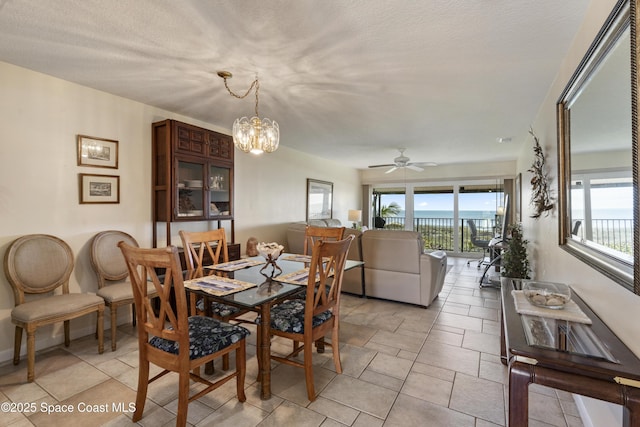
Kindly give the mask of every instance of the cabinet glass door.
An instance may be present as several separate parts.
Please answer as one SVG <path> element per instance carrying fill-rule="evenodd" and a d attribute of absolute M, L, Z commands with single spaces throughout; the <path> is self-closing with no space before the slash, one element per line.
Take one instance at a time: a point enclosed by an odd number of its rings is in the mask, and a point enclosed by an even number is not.
<path fill-rule="evenodd" d="M 177 217 L 200 217 L 204 216 L 204 165 L 199 163 L 195 163 L 177 160 L 177 175 L 176 179 L 177 185 Z"/>
<path fill-rule="evenodd" d="M 227 216 L 231 216 L 230 179 L 230 170 L 227 168 L 219 167 L 211 165 L 209 171 L 209 199 L 210 203 L 209 212 L 211 217 Z"/>

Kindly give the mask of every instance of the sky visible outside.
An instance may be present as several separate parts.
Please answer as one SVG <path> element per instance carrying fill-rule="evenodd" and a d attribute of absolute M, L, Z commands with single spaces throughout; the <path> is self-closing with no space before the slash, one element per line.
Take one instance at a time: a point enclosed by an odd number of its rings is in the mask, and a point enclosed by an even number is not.
<path fill-rule="evenodd" d="M 496 193 L 459 193 L 459 211 L 495 211 L 497 206 L 502 205 L 502 193 L 498 193 L 498 200 L 496 200 Z M 418 194 L 414 196 L 414 210 L 432 210 L 436 211 L 449 210 L 453 210 L 454 193 L 446 194 Z M 381 199 L 382 205 L 388 205 L 393 202 L 397 203 L 403 211 L 405 208 L 405 195 L 390 195 L 382 194 Z"/>

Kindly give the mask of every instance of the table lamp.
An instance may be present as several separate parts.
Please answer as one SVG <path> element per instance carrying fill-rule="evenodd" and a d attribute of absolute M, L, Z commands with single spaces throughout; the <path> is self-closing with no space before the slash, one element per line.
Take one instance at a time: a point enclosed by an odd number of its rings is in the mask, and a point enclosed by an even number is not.
<path fill-rule="evenodd" d="M 353 222 L 353 228 L 356 229 L 357 227 L 357 223 L 361 221 L 362 214 L 362 210 L 349 210 L 348 213 L 348 220 L 352 222 Z"/>

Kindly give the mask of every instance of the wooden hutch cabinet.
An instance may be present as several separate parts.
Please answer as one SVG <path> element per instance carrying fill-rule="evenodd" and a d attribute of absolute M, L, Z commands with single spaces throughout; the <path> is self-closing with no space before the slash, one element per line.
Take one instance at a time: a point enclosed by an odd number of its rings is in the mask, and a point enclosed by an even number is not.
<path fill-rule="evenodd" d="M 223 221 L 229 221 L 231 229 L 231 237 L 230 242 L 234 242 L 233 193 L 234 145 L 230 136 L 174 120 L 165 120 L 152 124 L 153 233 L 153 245 L 157 247 L 158 237 L 158 223 L 166 223 L 166 245 L 171 244 L 172 224 L 187 221 L 202 221 L 217 222 L 216 227 L 221 228 Z M 236 259 L 240 257 L 240 245 L 229 243 L 229 259 Z"/>

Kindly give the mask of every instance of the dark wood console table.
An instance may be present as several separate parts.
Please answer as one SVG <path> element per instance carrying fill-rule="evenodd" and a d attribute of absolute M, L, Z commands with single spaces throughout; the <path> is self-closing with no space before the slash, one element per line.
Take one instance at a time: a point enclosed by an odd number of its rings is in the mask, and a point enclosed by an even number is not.
<path fill-rule="evenodd" d="M 501 350 L 503 363 L 509 365 L 509 426 L 528 426 L 528 384 L 534 383 L 618 404 L 623 406 L 623 426 L 628 427 L 640 427 L 640 360 L 627 347 L 589 308 L 579 296 L 573 293 L 572 298 L 592 321 L 589 331 L 616 361 L 610 361 L 605 358 L 588 356 L 529 344 L 522 321 L 522 316 L 516 312 L 510 287 L 502 286 L 502 343 Z M 563 325 L 562 329 L 573 327 L 571 322 L 557 322 Z"/>

